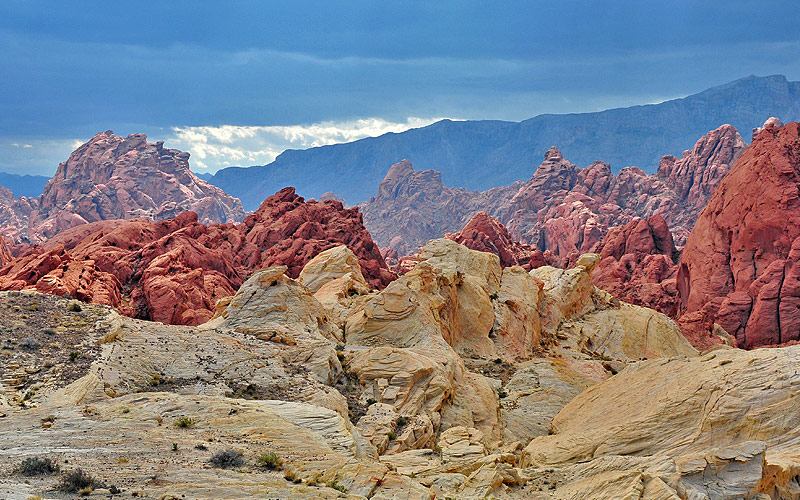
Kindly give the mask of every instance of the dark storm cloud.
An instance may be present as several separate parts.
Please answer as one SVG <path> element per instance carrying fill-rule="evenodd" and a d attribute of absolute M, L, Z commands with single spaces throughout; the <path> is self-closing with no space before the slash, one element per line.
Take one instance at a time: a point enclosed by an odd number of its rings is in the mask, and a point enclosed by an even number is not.
<path fill-rule="evenodd" d="M 800 45 L 797 27 L 800 18 L 792 2 L 729 2 L 721 6 L 706 2 L 377 2 L 64 2 L 60 3 L 11 0 L 0 6 L 0 170 L 23 169 L 49 173 L 74 139 L 86 139 L 98 130 L 165 134 L 173 127 L 235 125 L 291 125 L 374 117 L 402 123 L 410 117 L 490 118 L 519 120 L 544 112 L 588 111 L 661 100 L 695 92 L 750 74 L 784 74 L 792 80 L 800 79 Z M 63 140 L 62 149 L 51 147 L 55 140 Z M 32 148 L 15 147 L 10 144 L 32 144 Z"/>

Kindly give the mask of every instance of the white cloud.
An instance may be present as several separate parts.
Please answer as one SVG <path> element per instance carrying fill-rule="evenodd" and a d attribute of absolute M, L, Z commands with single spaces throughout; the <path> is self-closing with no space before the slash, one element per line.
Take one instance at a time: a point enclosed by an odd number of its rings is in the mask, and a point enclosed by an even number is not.
<path fill-rule="evenodd" d="M 348 121 L 329 121 L 305 125 L 273 126 L 236 126 L 232 125 L 210 126 L 172 127 L 173 136 L 166 139 L 169 147 L 189 151 L 192 155 L 192 162 L 198 169 L 215 170 L 233 165 L 242 166 L 267 164 L 286 149 L 303 149 L 339 143 L 350 142 L 367 137 L 374 137 L 391 132 L 398 133 L 413 128 L 423 127 L 442 119 L 410 117 L 403 122 L 393 122 L 378 118 L 367 118 Z"/>

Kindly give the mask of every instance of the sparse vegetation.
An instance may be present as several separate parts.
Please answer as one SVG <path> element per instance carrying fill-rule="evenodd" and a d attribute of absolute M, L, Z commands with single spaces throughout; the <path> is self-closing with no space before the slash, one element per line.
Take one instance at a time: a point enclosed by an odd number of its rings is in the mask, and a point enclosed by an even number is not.
<path fill-rule="evenodd" d="M 400 416 L 396 418 L 395 422 L 398 427 L 404 427 L 408 422 L 407 418 L 403 416 Z"/>
<path fill-rule="evenodd" d="M 341 492 L 342 493 L 347 493 L 348 490 L 344 486 L 339 483 L 338 482 L 337 478 L 334 478 L 329 481 L 326 484 L 327 487 L 334 489 Z"/>
<path fill-rule="evenodd" d="M 69 309 L 69 311 L 74 312 L 81 312 L 82 308 L 79 302 L 75 301 L 74 301 L 70 304 Z"/>
<path fill-rule="evenodd" d="M 14 471 L 18 474 L 25 476 L 35 476 L 55 474 L 60 471 L 59 465 L 52 459 L 45 457 L 30 457 L 25 459 L 15 467 Z"/>
<path fill-rule="evenodd" d="M 208 448 L 205 444 L 201 443 L 194 446 L 195 449 L 203 451 L 207 450 Z"/>
<path fill-rule="evenodd" d="M 196 425 L 196 421 L 193 417 L 181 416 L 176 420 L 174 425 L 179 428 L 191 428 Z"/>
<path fill-rule="evenodd" d="M 505 389 L 501 388 L 498 391 L 498 397 L 502 399 L 502 398 L 506 398 L 508 394 L 507 393 Z"/>
<path fill-rule="evenodd" d="M 22 339 L 19 343 L 20 348 L 31 351 L 40 349 L 42 345 L 37 339 L 29 336 Z"/>
<path fill-rule="evenodd" d="M 177 443 L 172 443 L 172 451 L 177 452 L 179 450 L 178 445 Z"/>
<path fill-rule="evenodd" d="M 366 402 L 366 406 L 368 407 L 378 402 L 374 399 L 372 398 L 368 398 Z"/>
<path fill-rule="evenodd" d="M 298 476 L 295 470 L 290 468 L 287 468 L 284 472 L 284 479 L 285 479 L 294 483 L 298 484 L 302 482 L 302 479 L 298 477 Z"/>
<path fill-rule="evenodd" d="M 396 440 L 397 437 L 395 432 L 394 431 L 390 431 L 388 434 L 389 441 L 393 441 Z"/>
<path fill-rule="evenodd" d="M 496 301 L 497 300 L 499 296 L 497 292 L 490 294 L 490 298 L 492 301 Z"/>
<path fill-rule="evenodd" d="M 236 450 L 228 449 L 229 450 L 220 451 L 211 456 L 210 462 L 215 467 L 228 469 L 226 468 L 238 467 L 244 464 L 243 454 Z"/>
<path fill-rule="evenodd" d="M 69 357 L 71 362 L 75 362 L 78 358 L 80 355 L 81 354 L 77 351 L 72 351 L 69 353 Z"/>
<path fill-rule="evenodd" d="M 277 454 L 273 452 L 268 452 L 266 453 L 262 453 L 257 459 L 257 464 L 261 467 L 266 468 L 272 470 L 280 469 L 282 465 L 283 461 L 279 458 Z"/>
<path fill-rule="evenodd" d="M 58 491 L 73 493 L 87 494 L 91 492 L 96 483 L 95 478 L 79 468 L 63 474 L 57 488 Z"/>

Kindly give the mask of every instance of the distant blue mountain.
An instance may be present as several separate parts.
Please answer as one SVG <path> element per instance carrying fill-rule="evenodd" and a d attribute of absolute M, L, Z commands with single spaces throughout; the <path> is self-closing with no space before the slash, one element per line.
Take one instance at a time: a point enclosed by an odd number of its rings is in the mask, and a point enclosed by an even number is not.
<path fill-rule="evenodd" d="M 450 186 L 481 190 L 529 179 L 548 147 L 557 145 L 567 159 L 582 167 L 596 160 L 607 161 L 616 172 L 623 167 L 635 165 L 650 173 L 656 170 L 660 157 L 666 154 L 680 155 L 685 147 L 709 131 L 727 123 L 735 126 L 747 140 L 752 128 L 759 126 L 770 116 L 776 116 L 785 122 L 800 119 L 800 82 L 789 82 L 783 75 L 763 77 L 751 76 L 686 97 L 660 103 L 589 113 L 557 115 L 542 115 L 520 122 L 490 121 L 441 121 L 426 127 L 346 143 L 301 150 L 286 150 L 267 166 L 233 167 L 220 170 L 209 181 L 241 199 L 246 209 L 254 209 L 269 195 L 286 186 L 294 186 L 300 194 L 312 198 L 330 190 L 353 204 L 366 200 L 375 193 L 389 166 L 405 158 L 409 159 L 417 170 L 434 169 L 441 171 L 444 183 Z"/>
<path fill-rule="evenodd" d="M 213 178 L 214 174 L 206 172 L 204 173 L 193 172 L 196 176 L 203 180 L 208 181 L 209 181 Z"/>
<path fill-rule="evenodd" d="M 24 196 L 29 197 L 37 197 L 42 194 L 45 184 L 51 177 L 35 175 L 22 175 L 0 172 L 0 185 L 12 191 L 16 197 Z"/>

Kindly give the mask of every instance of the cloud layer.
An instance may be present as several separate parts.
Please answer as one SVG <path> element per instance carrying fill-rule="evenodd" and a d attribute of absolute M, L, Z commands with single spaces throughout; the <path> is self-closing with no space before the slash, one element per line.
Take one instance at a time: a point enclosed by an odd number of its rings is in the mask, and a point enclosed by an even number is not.
<path fill-rule="evenodd" d="M 303 125 L 275 126 L 237 126 L 233 125 L 176 127 L 172 128 L 172 136 L 166 138 L 166 146 L 188 151 L 192 154 L 192 165 L 199 171 L 212 171 L 229 166 L 240 166 L 261 165 L 271 162 L 279 154 L 287 149 L 300 149 L 353 141 L 367 137 L 373 137 L 389 133 L 399 133 L 412 128 L 424 127 L 443 118 L 427 118 L 409 117 L 403 122 L 394 122 L 379 118 L 368 118 L 337 122 L 332 121 Z"/>

